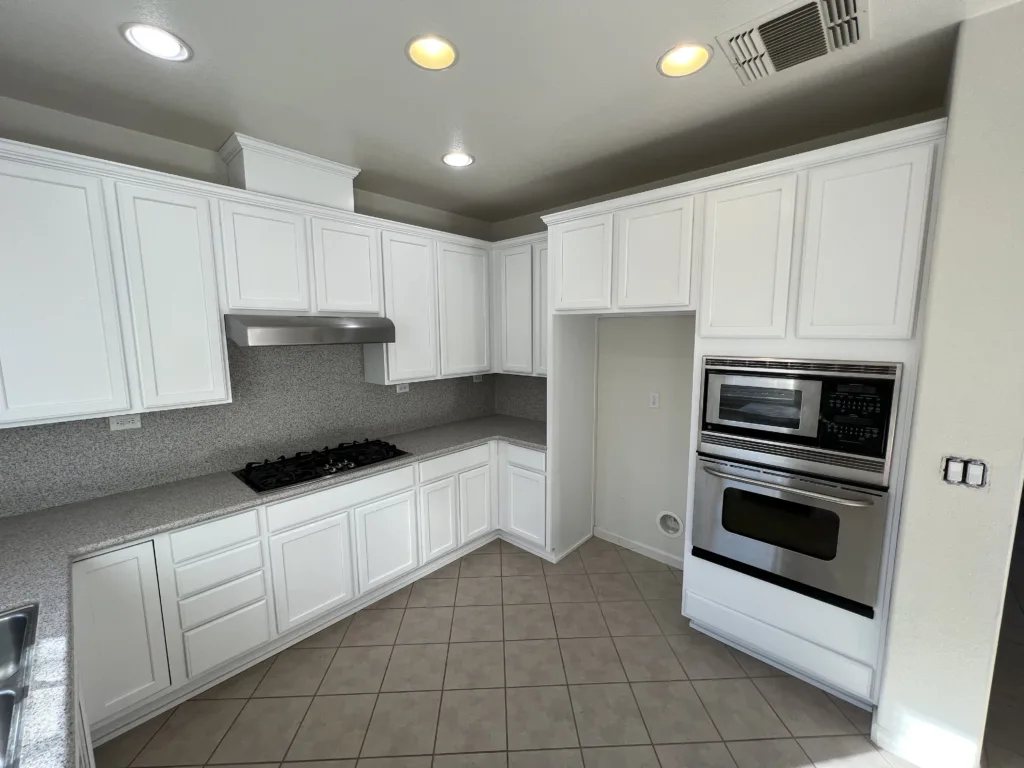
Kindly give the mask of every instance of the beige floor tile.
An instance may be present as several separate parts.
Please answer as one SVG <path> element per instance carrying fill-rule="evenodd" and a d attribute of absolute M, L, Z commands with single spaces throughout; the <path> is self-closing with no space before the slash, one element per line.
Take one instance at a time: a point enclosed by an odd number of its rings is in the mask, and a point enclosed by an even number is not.
<path fill-rule="evenodd" d="M 724 744 L 720 743 L 703 744 L 659 745 L 656 749 L 662 768 L 736 768 L 734 761 Z"/>
<path fill-rule="evenodd" d="M 577 575 L 587 574 L 582 560 L 578 552 L 571 552 L 563 558 L 557 563 L 544 562 L 543 567 L 546 576 Z"/>
<path fill-rule="evenodd" d="M 576 551 L 582 556 L 585 556 L 598 553 L 605 551 L 613 551 L 619 549 L 615 544 L 600 538 L 593 536 L 585 541 Z"/>
<path fill-rule="evenodd" d="M 829 695 L 830 699 L 844 715 L 854 726 L 859 734 L 866 735 L 870 734 L 872 723 L 872 712 L 868 711 L 835 696 Z"/>
<path fill-rule="evenodd" d="M 455 605 L 459 606 L 478 605 L 502 605 L 502 581 L 500 577 L 483 577 L 467 578 L 459 578 Z"/>
<path fill-rule="evenodd" d="M 636 637 L 613 637 L 614 643 L 628 680 L 637 682 L 683 680 L 687 677 L 665 638 L 661 636 L 638 636 Z"/>
<path fill-rule="evenodd" d="M 750 680 L 723 680 L 696 680 L 693 685 L 705 708 L 710 715 L 722 738 L 726 740 L 740 740 L 788 737 L 790 734 L 764 698 Z"/>
<path fill-rule="evenodd" d="M 292 698 L 253 699 L 248 702 L 217 748 L 209 762 L 215 764 L 279 761 L 283 759 L 312 701 L 312 697 L 296 697 Z"/>
<path fill-rule="evenodd" d="M 579 746 L 572 708 L 567 687 L 529 687 L 525 688 L 510 688 L 506 690 L 508 739 L 508 749 L 513 750 L 538 749 L 554 749 Z"/>
<path fill-rule="evenodd" d="M 495 576 L 501 576 L 501 556 L 497 554 L 472 554 L 462 557 L 460 573 L 460 578 Z"/>
<path fill-rule="evenodd" d="M 599 601 L 621 601 L 630 600 L 641 601 L 642 597 L 629 573 L 591 573 L 589 578 Z"/>
<path fill-rule="evenodd" d="M 503 639 L 503 627 L 502 608 L 499 604 L 490 606 L 468 606 L 455 608 L 450 642 L 499 641 Z"/>
<path fill-rule="evenodd" d="M 600 685 L 570 685 L 570 695 L 581 746 L 620 746 L 651 743 L 647 730 L 628 684 L 604 684 Z"/>
<path fill-rule="evenodd" d="M 535 576 L 543 575 L 543 560 L 535 555 L 527 553 L 521 554 L 502 554 L 501 573 L 502 576 Z"/>
<path fill-rule="evenodd" d="M 444 579 L 424 578 L 414 583 L 407 605 L 408 608 L 419 607 L 454 606 L 457 584 L 457 579 Z"/>
<path fill-rule="evenodd" d="M 401 609 L 405 608 L 411 591 L 411 586 L 406 586 L 379 600 L 368 607 L 367 610 Z"/>
<path fill-rule="evenodd" d="M 770 739 L 764 740 L 730 742 L 726 745 L 739 768 L 809 768 L 813 765 L 795 739 Z"/>
<path fill-rule="evenodd" d="M 514 576 L 502 578 L 502 599 L 504 604 L 532 604 L 549 602 L 545 579 L 543 576 Z"/>
<path fill-rule="evenodd" d="M 506 720 L 504 689 L 486 690 L 446 690 L 443 695 L 437 729 L 435 753 L 457 753 L 502 750 L 506 750 Z"/>
<path fill-rule="evenodd" d="M 556 634 L 551 607 L 546 603 L 536 605 L 507 605 L 503 607 L 504 631 L 505 640 L 538 639 L 555 638 Z"/>
<path fill-rule="evenodd" d="M 671 636 L 668 641 L 688 676 L 691 680 L 701 679 L 741 678 L 746 676 L 726 645 L 705 635 L 696 634 Z"/>
<path fill-rule="evenodd" d="M 446 657 L 448 650 L 448 644 L 417 644 L 415 645 L 396 645 L 393 650 L 381 690 L 386 692 L 407 691 L 440 690 L 443 684 Z"/>
<path fill-rule="evenodd" d="M 278 654 L 273 664 L 253 694 L 255 698 L 300 696 L 312 696 L 316 693 L 335 654 L 335 649 L 287 649 Z"/>
<path fill-rule="evenodd" d="M 441 697 L 441 692 L 416 692 L 412 693 L 380 693 L 363 745 L 361 757 L 430 754 L 433 750 L 437 719 Z"/>
<path fill-rule="evenodd" d="M 653 743 L 676 743 L 716 741 L 720 739 L 718 732 L 689 682 L 679 681 L 675 682 L 660 682 L 632 683 L 632 689 Z"/>
<path fill-rule="evenodd" d="M 376 699 L 374 694 L 340 696 L 317 696 L 311 704 L 287 753 L 286 759 L 290 761 L 305 760 L 323 760 L 358 757 Z"/>
<path fill-rule="evenodd" d="M 783 677 L 788 676 L 787 673 L 756 658 L 740 651 L 730 648 L 730 653 L 734 657 L 748 677 L 754 678 L 767 677 Z"/>
<path fill-rule="evenodd" d="M 286 764 L 288 768 L 356 768 L 356 760 L 346 759 L 341 760 L 315 761 L 306 761 L 290 762 Z M 255 764 L 252 768 L 274 768 L 274 766 L 265 764 Z M 225 766 L 221 768 L 234 768 L 229 766 Z"/>
<path fill-rule="evenodd" d="M 603 573 L 626 573 L 627 569 L 618 552 L 613 549 L 608 550 L 602 550 L 585 553 L 581 552 L 581 556 L 583 560 L 584 566 L 588 574 Z"/>
<path fill-rule="evenodd" d="M 668 571 L 668 566 L 663 563 L 641 554 L 627 549 L 619 551 L 620 556 L 630 572 L 643 572 Z"/>
<path fill-rule="evenodd" d="M 858 731 L 822 690 L 793 677 L 755 679 L 754 683 L 794 737 L 853 735 Z"/>
<path fill-rule="evenodd" d="M 431 768 L 507 768 L 507 756 L 505 752 L 492 752 L 486 753 L 436 755 Z"/>
<path fill-rule="evenodd" d="M 271 658 L 259 663 L 237 674 L 225 681 L 211 688 L 196 695 L 193 699 L 217 699 L 250 698 L 275 660 Z"/>
<path fill-rule="evenodd" d="M 505 684 L 504 655 L 504 645 L 500 642 L 479 642 L 475 643 L 457 643 L 449 646 L 447 665 L 444 674 L 444 686 L 445 690 L 456 689 L 469 689 L 502 688 Z"/>
<path fill-rule="evenodd" d="M 510 554 L 523 554 L 528 553 L 524 549 L 508 541 L 501 539 L 500 541 L 501 555 Z"/>
<path fill-rule="evenodd" d="M 473 550 L 471 554 L 501 554 L 502 540 L 497 538 L 487 543 L 480 546 Z"/>
<path fill-rule="evenodd" d="M 566 684 L 561 654 L 557 640 L 523 640 L 504 643 L 506 687 L 518 687 Z"/>
<path fill-rule="evenodd" d="M 580 749 L 563 749 L 561 750 L 549 750 L 514 752 L 508 753 L 508 768 L 584 768 Z"/>
<path fill-rule="evenodd" d="M 837 737 L 803 738 L 797 740 L 816 768 L 890 768 L 888 763 L 877 749 L 864 736 L 841 736 Z"/>
<path fill-rule="evenodd" d="M 655 572 L 633 573 L 633 579 L 637 587 L 645 599 L 651 600 L 670 599 L 681 603 L 681 584 L 667 571 Z"/>
<path fill-rule="evenodd" d="M 404 613 L 404 609 L 398 610 L 365 610 L 356 614 L 342 642 L 342 646 L 357 646 L 390 645 L 394 644 Z"/>
<path fill-rule="evenodd" d="M 559 638 L 594 637 L 606 636 L 610 634 L 598 603 L 561 603 L 551 605 L 556 627 Z"/>
<path fill-rule="evenodd" d="M 431 768 L 432 756 L 416 756 L 414 757 L 392 757 L 370 758 L 361 758 L 358 762 L 358 768 Z"/>
<path fill-rule="evenodd" d="M 559 643 L 568 684 L 576 684 L 626 682 L 626 676 L 611 638 L 574 638 L 572 639 L 559 639 Z"/>
<path fill-rule="evenodd" d="M 691 634 L 695 632 L 689 625 L 689 620 L 681 614 L 681 600 L 648 600 L 647 604 L 664 634 L 669 635 Z"/>
<path fill-rule="evenodd" d="M 392 646 L 359 646 L 339 648 L 318 690 L 318 695 L 332 695 L 370 693 L 379 692 L 392 652 Z"/>
<path fill-rule="evenodd" d="M 595 602 L 597 599 L 589 579 L 586 575 L 547 575 L 546 580 L 551 603 L 583 602 Z"/>
<path fill-rule="evenodd" d="M 175 712 L 173 708 L 156 716 L 116 738 L 109 741 L 95 749 L 95 760 L 96 768 L 127 768 L 138 755 L 150 740 L 170 717 Z"/>
<path fill-rule="evenodd" d="M 455 579 L 459 577 L 461 565 L 461 558 L 460 558 L 432 572 L 428 577 L 440 579 L 444 578 L 451 579 Z"/>
<path fill-rule="evenodd" d="M 986 744 L 985 749 L 985 761 L 983 764 L 984 768 L 1024 768 L 1024 755 L 1016 753 L 1008 749 L 992 744 Z"/>
<path fill-rule="evenodd" d="M 440 607 L 438 608 L 411 608 L 406 610 L 397 639 L 395 644 L 445 643 L 449 642 L 453 616 L 453 607 Z"/>
<path fill-rule="evenodd" d="M 583 750 L 583 756 L 585 768 L 661 768 L 654 749 L 650 746 L 626 746 L 624 747 L 609 747 L 587 748 Z"/>
<path fill-rule="evenodd" d="M 600 605 L 602 613 L 611 635 L 616 636 L 661 635 L 660 627 L 644 601 L 631 601 L 629 602 L 602 602 Z"/>
<path fill-rule="evenodd" d="M 232 699 L 228 700 L 187 701 L 178 706 L 133 762 L 133 766 L 159 766 L 202 765 L 208 760 L 245 705 L 245 700 Z"/>
<path fill-rule="evenodd" d="M 330 625 L 324 629 L 291 647 L 296 649 L 319 648 L 337 648 L 341 643 L 348 628 L 351 623 L 352 617 L 347 617 Z"/>

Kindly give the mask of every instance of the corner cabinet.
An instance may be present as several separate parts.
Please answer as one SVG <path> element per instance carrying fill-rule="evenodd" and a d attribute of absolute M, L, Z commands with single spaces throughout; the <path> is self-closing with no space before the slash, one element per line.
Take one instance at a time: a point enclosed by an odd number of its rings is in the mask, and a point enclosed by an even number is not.
<path fill-rule="evenodd" d="M 440 371 L 442 376 L 458 376 L 489 372 L 491 367 L 490 352 L 490 276 L 488 252 L 479 248 L 450 244 L 442 241 L 437 244 L 437 296 L 439 324 Z"/>
<path fill-rule="evenodd" d="M 663 201 L 631 208 L 616 213 L 614 224 L 616 236 L 615 263 L 617 276 L 616 307 L 620 309 L 632 309 L 666 307 L 688 307 L 691 303 L 691 275 L 693 264 L 693 234 L 694 200 L 692 196 Z"/>
<path fill-rule="evenodd" d="M 611 309 L 612 287 L 613 217 L 611 213 L 568 221 L 552 226 L 549 231 L 549 241 L 554 268 L 553 305 L 554 310 Z"/>

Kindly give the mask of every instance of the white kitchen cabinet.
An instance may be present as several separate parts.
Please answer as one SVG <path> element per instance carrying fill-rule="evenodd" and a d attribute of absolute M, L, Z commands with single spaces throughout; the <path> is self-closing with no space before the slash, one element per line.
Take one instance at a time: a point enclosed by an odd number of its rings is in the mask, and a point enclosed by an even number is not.
<path fill-rule="evenodd" d="M 353 554 L 350 529 L 350 512 L 343 513 L 270 537 L 270 555 L 278 631 L 282 633 L 339 606 L 355 597 L 353 581 Z"/>
<path fill-rule="evenodd" d="M 288 310 L 308 311 L 312 309 L 309 283 L 308 220 L 305 216 L 267 206 L 228 201 L 220 201 L 223 242 L 224 276 L 226 281 L 228 305 L 232 310 L 245 309 Z"/>
<path fill-rule="evenodd" d="M 313 252 L 316 292 L 316 310 L 327 313 L 358 313 L 381 314 L 380 288 L 381 254 L 380 242 L 381 232 L 376 228 L 316 217 L 312 221 Z"/>
<path fill-rule="evenodd" d="M 500 302 L 499 337 L 500 370 L 504 372 L 529 374 L 533 372 L 534 318 L 533 308 L 534 292 L 534 261 L 532 245 L 526 244 L 498 251 L 497 255 Z"/>
<path fill-rule="evenodd" d="M 79 561 L 73 564 L 73 612 L 76 665 L 82 685 L 87 719 L 94 725 L 169 687 L 170 679 L 153 543 L 149 541 Z"/>
<path fill-rule="evenodd" d="M 0 425 L 126 411 L 130 406 L 110 247 L 100 179 L 91 176 L 0 159 L 0 391 Z"/>
<path fill-rule="evenodd" d="M 549 231 L 549 242 L 554 263 L 554 290 L 553 309 L 558 310 L 597 309 L 611 309 L 612 287 L 613 219 L 612 214 L 602 214 L 561 223 L 551 227 Z"/>
<path fill-rule="evenodd" d="M 540 375 L 547 375 L 547 357 L 550 316 L 550 309 L 548 305 L 548 247 L 546 242 L 532 245 L 533 262 L 533 373 Z"/>
<path fill-rule="evenodd" d="M 386 345 L 387 383 L 435 378 L 439 375 L 439 363 L 437 317 L 437 300 L 434 243 L 428 238 L 385 231 L 382 239 L 385 286 L 385 316 L 392 320 L 396 328 L 396 342 Z"/>
<path fill-rule="evenodd" d="M 142 408 L 147 409 L 229 402 L 229 393 L 224 332 L 218 296 L 209 198 L 120 182 L 115 185 L 131 303 L 133 335 L 136 343 Z"/>
<path fill-rule="evenodd" d="M 546 542 L 546 477 L 542 473 L 506 463 L 504 481 L 504 528 L 513 534 L 518 536 L 543 548 Z"/>
<path fill-rule="evenodd" d="M 463 375 L 490 372 L 490 316 L 489 309 L 490 279 L 488 251 L 478 248 L 439 242 L 437 248 L 437 277 L 439 324 L 440 366 L 442 376 Z"/>
<path fill-rule="evenodd" d="M 786 333 L 786 327 L 797 175 L 787 175 L 711 191 L 706 195 L 703 240 L 703 262 L 699 328 L 701 336 L 762 337 L 783 338 Z"/>
<path fill-rule="evenodd" d="M 616 307 L 620 308 L 685 307 L 691 304 L 691 273 L 693 257 L 693 227 L 694 197 L 683 197 L 629 208 L 616 213 L 614 225 L 616 234 L 615 260 L 617 277 Z"/>
<path fill-rule="evenodd" d="M 419 524 L 421 544 L 421 563 L 425 563 L 454 549 L 459 545 L 459 515 L 456 477 L 449 477 L 419 487 Z"/>
<path fill-rule="evenodd" d="M 359 507 L 355 508 L 357 562 L 359 567 L 359 588 L 361 594 L 382 585 L 419 565 L 419 558 L 417 534 L 416 492 L 411 490 Z"/>
<path fill-rule="evenodd" d="M 461 543 L 464 543 L 493 530 L 494 526 L 492 511 L 492 466 L 490 464 L 458 474 L 459 519 Z"/>
<path fill-rule="evenodd" d="M 908 339 L 912 337 L 928 203 L 933 147 L 916 145 L 817 167 L 809 172 L 797 329 L 800 337 Z"/>

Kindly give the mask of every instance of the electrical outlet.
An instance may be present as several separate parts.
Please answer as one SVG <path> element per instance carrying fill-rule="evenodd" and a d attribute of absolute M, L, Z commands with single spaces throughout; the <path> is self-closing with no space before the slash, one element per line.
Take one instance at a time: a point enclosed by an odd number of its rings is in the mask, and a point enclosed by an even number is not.
<path fill-rule="evenodd" d="M 483 376 L 481 375 L 474 375 L 471 380 L 475 383 L 479 383 L 483 381 Z"/>
<path fill-rule="evenodd" d="M 128 414 L 120 416 L 109 417 L 110 431 L 117 431 L 131 429 L 136 429 L 141 427 L 141 414 Z"/>
<path fill-rule="evenodd" d="M 657 392 L 651 392 L 649 395 L 649 408 L 656 409 L 660 407 L 660 394 Z"/>
<path fill-rule="evenodd" d="M 409 392 L 409 383 L 401 383 L 396 385 L 396 393 L 405 393 Z"/>

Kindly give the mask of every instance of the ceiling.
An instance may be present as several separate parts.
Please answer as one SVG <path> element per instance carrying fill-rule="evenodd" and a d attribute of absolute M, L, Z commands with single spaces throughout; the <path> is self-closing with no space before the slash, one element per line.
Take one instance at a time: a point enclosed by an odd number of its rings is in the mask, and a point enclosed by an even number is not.
<path fill-rule="evenodd" d="M 214 150 L 236 131 L 362 168 L 357 187 L 487 221 L 499 221 L 850 129 L 943 106 L 958 24 L 964 14 L 963 0 L 870 0 L 871 39 L 744 87 L 720 51 L 700 74 L 673 81 L 655 71 L 657 57 L 680 41 L 695 40 L 716 46 L 715 36 L 786 4 L 775 0 L 381 0 L 8 0 L 0 4 L 0 95 Z M 191 44 L 196 56 L 184 65 L 164 62 L 140 54 L 117 35 L 120 23 L 140 20 L 165 27 Z M 454 69 L 439 73 L 419 71 L 406 60 L 403 47 L 412 37 L 429 31 L 453 40 L 461 56 Z M 478 159 L 470 169 L 450 169 L 439 162 L 442 153 L 462 147 Z"/>

